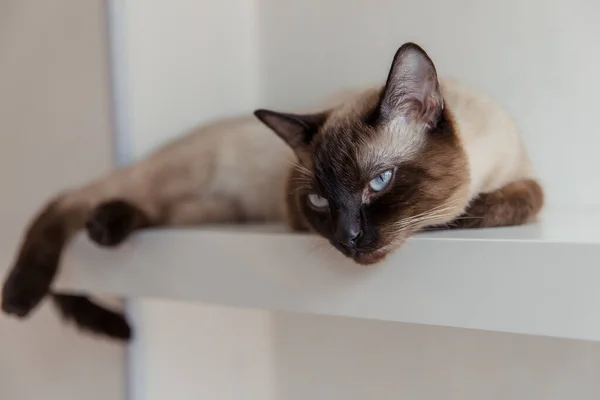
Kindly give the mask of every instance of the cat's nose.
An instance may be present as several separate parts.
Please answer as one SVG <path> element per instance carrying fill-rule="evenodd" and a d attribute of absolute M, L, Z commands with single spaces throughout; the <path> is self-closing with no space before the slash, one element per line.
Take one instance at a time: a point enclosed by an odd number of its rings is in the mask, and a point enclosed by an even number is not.
<path fill-rule="evenodd" d="M 359 240 L 362 235 L 362 231 L 359 224 L 343 225 L 342 223 L 337 229 L 335 235 L 336 241 L 345 247 L 350 250 L 356 250 L 357 246 Z"/>

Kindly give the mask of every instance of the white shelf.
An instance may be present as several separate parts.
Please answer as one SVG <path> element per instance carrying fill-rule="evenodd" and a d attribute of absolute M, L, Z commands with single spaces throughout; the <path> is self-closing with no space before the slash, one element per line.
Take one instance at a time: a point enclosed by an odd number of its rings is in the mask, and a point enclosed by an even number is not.
<path fill-rule="evenodd" d="M 289 233 L 279 226 L 214 227 L 198 229 L 173 229 L 141 232 L 116 251 L 100 249 L 80 235 L 66 253 L 57 288 L 130 297 L 158 297 L 247 307 L 488 330 L 588 340 L 600 340 L 600 235 L 596 234 L 600 219 L 600 214 L 593 212 L 546 213 L 538 224 L 521 227 L 419 234 L 381 265 L 364 268 L 345 259 L 315 236 Z"/>

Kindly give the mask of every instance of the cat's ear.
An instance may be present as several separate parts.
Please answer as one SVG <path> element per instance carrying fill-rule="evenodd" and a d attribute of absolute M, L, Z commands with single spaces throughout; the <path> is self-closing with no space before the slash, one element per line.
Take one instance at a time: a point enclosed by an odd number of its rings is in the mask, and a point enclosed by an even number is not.
<path fill-rule="evenodd" d="M 255 116 L 279 136 L 294 150 L 299 151 L 307 148 L 320 127 L 325 121 L 327 117 L 327 113 L 301 115 L 297 114 L 281 113 L 269 110 L 259 109 L 254 112 Z"/>
<path fill-rule="evenodd" d="M 413 43 L 406 43 L 397 50 L 386 83 L 380 105 L 379 115 L 385 120 L 389 121 L 399 118 L 404 118 L 412 122 L 427 124 L 431 128 L 435 127 L 442 113 L 444 105 L 440 90 L 435 66 L 425 51 L 419 46 Z"/>

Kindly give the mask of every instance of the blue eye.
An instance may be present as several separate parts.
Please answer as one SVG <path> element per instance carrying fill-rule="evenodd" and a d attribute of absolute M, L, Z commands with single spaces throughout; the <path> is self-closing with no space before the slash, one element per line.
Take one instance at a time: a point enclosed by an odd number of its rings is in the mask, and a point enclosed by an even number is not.
<path fill-rule="evenodd" d="M 386 188 L 390 182 L 392 177 L 392 170 L 388 170 L 380 174 L 369 182 L 369 186 L 373 191 L 378 192 Z"/>
<path fill-rule="evenodd" d="M 322 209 L 326 208 L 329 204 L 327 199 L 319 195 L 312 193 L 308 195 L 308 199 L 311 204 L 314 208 L 321 209 Z"/>

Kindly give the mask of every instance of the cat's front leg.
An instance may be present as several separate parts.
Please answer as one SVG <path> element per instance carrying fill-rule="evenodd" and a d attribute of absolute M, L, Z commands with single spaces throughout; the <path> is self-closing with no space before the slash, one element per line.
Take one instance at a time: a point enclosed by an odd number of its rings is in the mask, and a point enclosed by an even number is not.
<path fill-rule="evenodd" d="M 532 179 L 528 179 L 510 183 L 493 192 L 481 194 L 474 200 L 470 204 L 463 214 L 447 225 L 445 229 L 461 229 L 508 226 L 522 225 L 531 222 L 542 208 L 544 201 L 543 191 L 538 182 Z"/>

